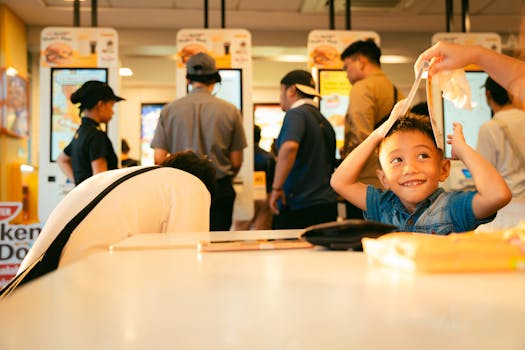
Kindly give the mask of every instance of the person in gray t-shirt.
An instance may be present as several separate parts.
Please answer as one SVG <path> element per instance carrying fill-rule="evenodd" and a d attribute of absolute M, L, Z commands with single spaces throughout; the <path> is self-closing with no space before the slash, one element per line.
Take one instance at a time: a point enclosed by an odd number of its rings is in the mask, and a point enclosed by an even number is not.
<path fill-rule="evenodd" d="M 191 90 L 188 95 L 172 102 L 163 107 L 151 145 L 154 150 L 155 164 L 161 163 L 169 154 L 190 149 L 202 156 L 206 156 L 210 159 L 216 170 L 216 188 L 212 200 L 210 212 L 210 230 L 215 231 L 222 231 L 229 230 L 231 226 L 235 193 L 232 183 L 242 164 L 243 158 L 242 153 L 247 144 L 240 111 L 233 104 L 212 95 L 213 88 L 216 83 L 220 83 L 221 79 L 213 58 L 205 53 L 199 53 L 190 57 L 186 64 L 187 70 L 186 78 L 191 86 Z"/>

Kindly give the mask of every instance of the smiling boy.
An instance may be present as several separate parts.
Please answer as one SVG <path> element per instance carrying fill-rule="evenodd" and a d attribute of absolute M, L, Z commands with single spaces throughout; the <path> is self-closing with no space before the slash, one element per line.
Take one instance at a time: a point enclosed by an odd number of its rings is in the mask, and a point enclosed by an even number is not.
<path fill-rule="evenodd" d="M 477 190 L 446 192 L 438 185 L 450 175 L 450 161 L 443 158 L 443 152 L 436 146 L 429 117 L 410 114 L 396 121 L 389 132 L 380 127 L 372 132 L 359 146 L 352 151 L 331 177 L 331 185 L 340 195 L 364 211 L 366 219 L 397 225 L 401 231 L 444 234 L 474 230 L 480 224 L 492 221 L 497 211 L 510 201 L 511 193 L 504 180 L 493 166 L 484 159 L 472 148 L 466 144 L 460 124 L 454 123 L 454 133 L 448 136 L 448 143 L 452 145 L 452 158 L 462 160 L 472 175 Z M 383 190 L 357 181 L 362 166 L 377 147 L 381 167 L 376 173 L 385 190 Z"/>

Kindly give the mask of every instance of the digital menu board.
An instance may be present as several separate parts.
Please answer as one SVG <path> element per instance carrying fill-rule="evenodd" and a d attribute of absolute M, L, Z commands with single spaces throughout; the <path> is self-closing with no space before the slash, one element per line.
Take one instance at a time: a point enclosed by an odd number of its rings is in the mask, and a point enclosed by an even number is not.
<path fill-rule="evenodd" d="M 339 150 L 344 146 L 344 137 L 345 117 L 348 108 L 351 85 L 347 77 L 346 71 L 337 69 L 318 69 L 318 80 L 319 92 L 321 96 L 320 107 L 320 111 L 329 121 L 334 129 L 336 136 L 336 158 L 340 159 L 340 154 Z"/>
<path fill-rule="evenodd" d="M 259 126 L 261 129 L 261 139 L 259 143 L 260 147 L 269 152 L 271 151 L 271 148 L 274 141 L 278 137 L 283 121 L 285 113 L 282 109 L 279 103 L 254 103 L 254 124 Z"/>

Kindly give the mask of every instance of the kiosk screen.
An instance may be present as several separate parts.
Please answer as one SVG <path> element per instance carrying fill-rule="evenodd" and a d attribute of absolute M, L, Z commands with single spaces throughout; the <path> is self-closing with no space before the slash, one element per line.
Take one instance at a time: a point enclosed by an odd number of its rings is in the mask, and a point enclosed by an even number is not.
<path fill-rule="evenodd" d="M 457 122 L 461 123 L 463 127 L 463 131 L 467 144 L 476 149 L 479 129 L 482 124 L 491 119 L 492 112 L 486 101 L 485 90 L 483 86 L 488 76 L 484 71 L 465 71 L 470 86 L 473 106 L 472 110 L 461 109 L 454 106 L 452 102 L 442 98 L 443 110 L 443 124 L 444 128 L 443 133 L 446 158 L 451 158 L 451 147 L 447 142 L 447 135 L 453 134 L 453 122 Z"/>
<path fill-rule="evenodd" d="M 278 136 L 282 125 L 285 113 L 282 109 L 279 103 L 256 103 L 254 106 L 254 125 L 258 125 L 261 129 L 261 139 L 259 143 L 260 147 L 270 152 L 271 151 L 271 147 L 274 141 Z"/>
<path fill-rule="evenodd" d="M 242 112 L 242 69 L 238 68 L 225 68 L 221 69 L 217 69 L 221 77 L 221 83 L 216 83 L 214 89 L 213 94 L 217 97 L 221 98 L 233 104 Z M 191 91 L 191 87 L 189 84 L 187 87 L 187 92 Z"/>
<path fill-rule="evenodd" d="M 154 152 L 151 146 L 151 141 L 152 141 L 161 111 L 165 104 L 166 103 L 142 103 L 141 106 L 141 165 L 154 165 Z"/>
<path fill-rule="evenodd" d="M 351 85 L 344 70 L 328 69 L 319 69 L 318 74 L 318 80 L 319 92 L 321 96 L 320 109 L 321 113 L 327 118 L 333 127 L 336 135 L 336 158 L 340 159 L 340 154 L 339 149 L 344 145 L 344 137 L 345 117 L 348 108 Z"/>

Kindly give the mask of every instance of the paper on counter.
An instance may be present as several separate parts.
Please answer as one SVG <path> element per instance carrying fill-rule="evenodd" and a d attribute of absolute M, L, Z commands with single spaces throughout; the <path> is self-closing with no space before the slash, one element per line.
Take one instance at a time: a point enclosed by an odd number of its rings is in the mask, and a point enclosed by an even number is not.
<path fill-rule="evenodd" d="M 419 233 L 410 233 L 404 232 L 387 234 L 375 239 L 363 238 L 363 248 L 368 258 L 371 263 L 400 270 L 431 273 L 466 272 L 525 271 L 525 221 L 511 229 L 501 231 L 478 233 L 471 232 L 446 235 L 435 235 Z"/>

